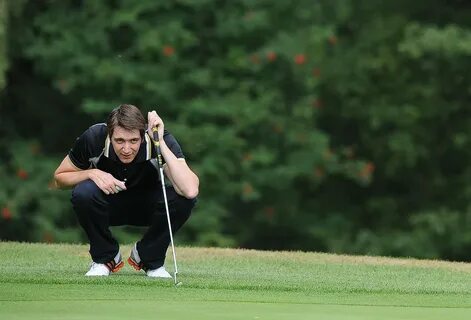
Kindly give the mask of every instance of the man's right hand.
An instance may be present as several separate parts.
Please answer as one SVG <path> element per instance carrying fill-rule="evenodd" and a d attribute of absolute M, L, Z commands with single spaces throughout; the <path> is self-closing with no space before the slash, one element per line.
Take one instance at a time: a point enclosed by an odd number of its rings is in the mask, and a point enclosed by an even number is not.
<path fill-rule="evenodd" d="M 124 182 L 114 178 L 111 174 L 98 169 L 90 169 L 90 175 L 89 173 L 90 178 L 106 195 L 113 194 L 126 190 L 126 187 Z"/>

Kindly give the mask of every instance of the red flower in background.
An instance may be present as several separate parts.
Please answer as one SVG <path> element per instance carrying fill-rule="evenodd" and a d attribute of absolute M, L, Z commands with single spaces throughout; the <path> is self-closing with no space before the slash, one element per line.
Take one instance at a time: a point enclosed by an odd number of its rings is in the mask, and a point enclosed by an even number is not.
<path fill-rule="evenodd" d="M 322 108 L 323 104 L 321 100 L 317 99 L 313 101 L 313 107 L 317 109 L 318 109 Z"/>
<path fill-rule="evenodd" d="M 312 73 L 315 78 L 316 76 L 316 78 L 320 76 L 320 72 L 321 72 L 319 68 L 317 66 L 315 69 L 314 67 Z"/>
<path fill-rule="evenodd" d="M 284 131 L 282 126 L 279 124 L 274 124 L 272 127 L 272 131 L 279 134 L 280 133 L 282 133 Z"/>
<path fill-rule="evenodd" d="M 11 220 L 12 216 L 10 209 L 8 207 L 4 207 L 3 209 L 2 207 L 2 218 L 6 220 Z"/>
<path fill-rule="evenodd" d="M 320 167 L 316 167 L 314 171 L 314 174 L 316 178 L 320 178 L 324 177 L 325 173 L 324 169 Z"/>
<path fill-rule="evenodd" d="M 254 190 L 251 184 L 249 183 L 244 183 L 243 188 L 243 194 L 247 196 L 252 194 L 254 191 Z"/>
<path fill-rule="evenodd" d="M 304 54 L 296 54 L 294 58 L 294 62 L 299 65 L 301 65 L 305 63 L 306 62 L 306 58 Z"/>
<path fill-rule="evenodd" d="M 28 173 L 23 169 L 18 169 L 17 173 L 17 177 L 18 177 L 23 180 L 26 180 L 28 177 Z"/>
<path fill-rule="evenodd" d="M 271 62 L 275 61 L 277 57 L 276 53 L 272 51 L 268 52 L 266 56 L 267 56 L 267 60 Z"/>
<path fill-rule="evenodd" d="M 368 178 L 371 176 L 375 169 L 375 167 L 374 163 L 370 162 L 369 162 L 365 164 L 359 173 L 360 177 L 367 178 Z"/>
<path fill-rule="evenodd" d="M 367 173 L 371 174 L 373 173 L 375 169 L 375 165 L 371 162 L 369 162 L 365 165 L 364 169 Z"/>
<path fill-rule="evenodd" d="M 329 43 L 332 45 L 333 45 L 337 44 L 338 40 L 338 39 L 335 35 L 331 35 L 328 39 Z"/>
<path fill-rule="evenodd" d="M 275 213 L 275 211 L 274 207 L 270 206 L 266 207 L 264 207 L 263 210 L 264 213 L 267 218 L 272 219 Z"/>
<path fill-rule="evenodd" d="M 173 55 L 175 51 L 174 47 L 173 47 L 169 45 L 165 45 L 162 50 L 164 55 L 168 57 L 168 56 L 172 56 Z"/>
<path fill-rule="evenodd" d="M 243 156 L 243 160 L 244 162 L 251 161 L 252 159 L 252 154 L 250 153 L 245 153 Z"/>

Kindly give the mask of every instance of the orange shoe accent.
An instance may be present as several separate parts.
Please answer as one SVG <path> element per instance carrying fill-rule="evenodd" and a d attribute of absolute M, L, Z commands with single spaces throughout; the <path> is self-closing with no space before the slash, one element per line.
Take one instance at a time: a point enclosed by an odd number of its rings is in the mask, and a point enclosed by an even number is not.
<path fill-rule="evenodd" d="M 114 273 L 119 271 L 120 269 L 124 267 L 124 262 L 122 261 L 114 267 L 111 271 Z"/>
<path fill-rule="evenodd" d="M 135 270 L 140 271 L 142 269 L 140 265 L 130 257 L 127 260 L 128 262 Z"/>

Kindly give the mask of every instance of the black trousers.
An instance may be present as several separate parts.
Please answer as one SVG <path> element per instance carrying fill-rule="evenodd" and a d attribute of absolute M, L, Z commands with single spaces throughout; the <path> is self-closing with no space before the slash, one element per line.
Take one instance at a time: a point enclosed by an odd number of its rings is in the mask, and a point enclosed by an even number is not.
<path fill-rule="evenodd" d="M 164 264 L 166 252 L 170 242 L 170 238 L 164 200 L 161 188 L 151 189 L 135 189 L 127 190 L 114 194 L 107 195 L 97 187 L 93 181 L 85 180 L 73 188 L 71 201 L 80 223 L 88 237 L 90 245 L 90 253 L 93 261 L 97 263 L 106 263 L 113 259 L 119 251 L 119 244 L 112 235 L 109 227 L 123 225 L 150 226 L 137 244 L 138 252 L 145 269 L 156 269 Z M 169 211 L 173 234 L 187 221 L 196 202 L 196 199 L 188 199 L 177 194 L 172 187 L 167 187 L 167 196 L 169 204 Z"/>

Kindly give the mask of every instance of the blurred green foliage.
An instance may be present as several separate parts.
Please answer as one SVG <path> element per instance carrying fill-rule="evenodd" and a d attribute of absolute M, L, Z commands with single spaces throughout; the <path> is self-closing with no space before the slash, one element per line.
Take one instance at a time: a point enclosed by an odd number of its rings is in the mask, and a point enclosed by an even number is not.
<path fill-rule="evenodd" d="M 179 234 L 179 241 L 198 245 L 235 246 L 270 249 L 293 249 L 469 260 L 471 216 L 471 113 L 470 105 L 471 30 L 465 12 L 470 13 L 470 6 L 463 1 L 415 3 L 404 1 L 230 1 L 63 1 L 57 2 L 25 0 L 11 5 L 8 29 L 9 71 L 2 115 L 6 120 L 0 176 L 1 238 L 34 241 L 75 241 L 84 240 L 68 201 L 69 193 L 47 189 L 53 172 L 76 137 L 92 123 L 104 120 L 107 113 L 119 103 L 133 103 L 145 111 L 156 109 L 181 144 L 191 167 L 198 173 L 201 183 L 200 200 L 192 218 Z"/>
<path fill-rule="evenodd" d="M 8 63 L 6 45 L 7 43 L 6 38 L 7 16 L 6 4 L 6 0 L 0 0 L 0 90 L 4 89 L 5 83 L 5 73 L 8 66 L 7 61 Z"/>

